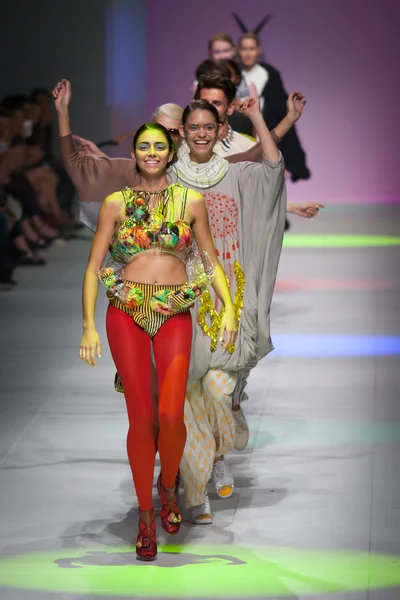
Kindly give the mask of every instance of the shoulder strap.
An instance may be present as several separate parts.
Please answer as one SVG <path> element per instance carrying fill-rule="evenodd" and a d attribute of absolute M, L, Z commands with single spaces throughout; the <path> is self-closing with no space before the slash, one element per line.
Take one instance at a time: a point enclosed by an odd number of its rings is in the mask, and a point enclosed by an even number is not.
<path fill-rule="evenodd" d="M 181 212 L 180 219 L 183 220 L 185 215 L 186 205 L 188 190 L 188 188 L 184 187 L 183 190 L 182 203 L 181 208 Z"/>
<path fill-rule="evenodd" d="M 127 204 L 132 197 L 132 190 L 129 188 L 127 187 L 121 190 L 125 205 Z"/>

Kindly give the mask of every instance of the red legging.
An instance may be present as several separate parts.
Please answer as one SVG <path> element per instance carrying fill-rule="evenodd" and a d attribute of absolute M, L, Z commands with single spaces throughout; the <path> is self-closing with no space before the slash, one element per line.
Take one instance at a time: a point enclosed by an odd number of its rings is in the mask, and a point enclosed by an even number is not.
<path fill-rule="evenodd" d="M 184 422 L 184 407 L 192 337 L 192 323 L 189 311 L 175 315 L 166 321 L 151 340 L 147 333 L 133 321 L 130 316 L 113 305 L 109 305 L 107 312 L 106 323 L 107 334 L 112 356 L 122 382 L 127 408 L 129 427 L 127 439 L 127 450 L 140 509 L 144 511 L 152 509 L 152 490 L 156 450 L 155 432 L 156 414 L 151 392 L 151 342 L 152 340 L 158 379 L 158 415 L 159 429 L 157 447 L 159 453 L 162 473 L 162 484 L 167 488 L 173 488 L 186 441 L 186 428 Z"/>

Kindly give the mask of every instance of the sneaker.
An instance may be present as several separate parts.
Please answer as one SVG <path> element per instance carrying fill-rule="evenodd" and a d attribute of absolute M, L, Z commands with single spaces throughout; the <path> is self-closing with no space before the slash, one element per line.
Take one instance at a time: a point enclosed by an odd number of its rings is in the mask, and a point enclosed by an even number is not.
<path fill-rule="evenodd" d="M 223 459 L 214 463 L 212 471 L 212 478 L 215 488 L 217 495 L 221 498 L 228 498 L 232 495 L 234 487 L 234 481 L 233 476 L 226 461 Z"/>
<path fill-rule="evenodd" d="M 213 513 L 212 515 L 208 494 L 206 491 L 205 498 L 205 502 L 202 504 L 193 508 L 191 511 L 191 522 L 194 524 L 209 524 L 213 523 Z"/>
<path fill-rule="evenodd" d="M 235 428 L 236 432 L 234 446 L 235 450 L 243 450 L 247 447 L 249 439 L 249 429 L 247 421 L 243 411 L 241 407 L 236 411 L 232 411 L 233 416 L 235 421 Z"/>

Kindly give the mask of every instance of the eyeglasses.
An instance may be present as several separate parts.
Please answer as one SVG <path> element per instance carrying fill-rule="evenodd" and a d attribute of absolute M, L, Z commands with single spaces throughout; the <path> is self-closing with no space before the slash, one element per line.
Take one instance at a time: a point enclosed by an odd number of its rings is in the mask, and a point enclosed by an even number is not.
<path fill-rule="evenodd" d="M 180 135 L 179 129 L 169 128 L 168 130 L 172 137 L 179 137 Z"/>
<path fill-rule="evenodd" d="M 194 124 L 192 124 L 185 126 L 187 130 L 190 134 L 194 134 L 198 133 L 199 130 L 202 129 L 207 133 L 215 133 L 218 127 L 216 123 L 208 123 L 204 125 Z"/>

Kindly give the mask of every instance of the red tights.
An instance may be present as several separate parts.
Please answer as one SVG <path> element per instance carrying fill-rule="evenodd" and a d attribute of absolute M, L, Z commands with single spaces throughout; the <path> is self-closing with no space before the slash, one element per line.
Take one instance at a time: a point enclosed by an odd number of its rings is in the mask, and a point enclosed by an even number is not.
<path fill-rule="evenodd" d="M 127 451 L 140 509 L 144 511 L 152 509 L 152 491 L 156 450 L 155 429 L 156 417 L 151 388 L 151 344 L 152 342 L 158 380 L 158 420 L 159 428 L 157 447 L 159 453 L 162 473 L 162 484 L 167 488 L 173 488 L 186 442 L 186 430 L 184 422 L 184 407 L 192 337 L 192 323 L 189 311 L 178 314 L 166 320 L 151 340 L 147 333 L 133 321 L 130 316 L 114 306 L 109 305 L 106 320 L 107 335 L 113 359 L 122 382 L 127 408 L 129 427 L 127 439 Z"/>

